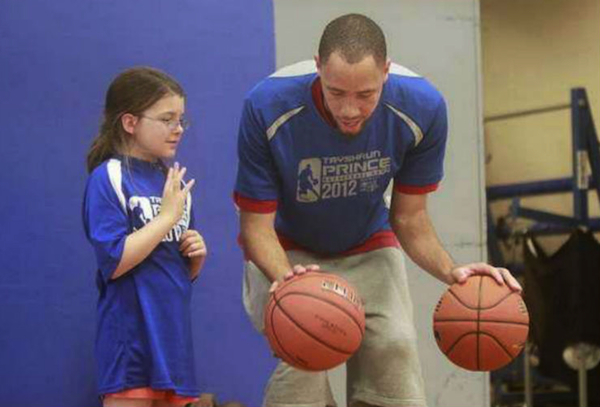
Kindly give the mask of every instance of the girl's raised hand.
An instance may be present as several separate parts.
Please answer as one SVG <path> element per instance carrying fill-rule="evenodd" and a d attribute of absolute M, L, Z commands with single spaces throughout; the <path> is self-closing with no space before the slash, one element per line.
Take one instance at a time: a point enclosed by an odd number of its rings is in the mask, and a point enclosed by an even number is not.
<path fill-rule="evenodd" d="M 166 216 L 174 223 L 175 223 L 182 217 L 185 204 L 188 194 L 195 182 L 193 179 L 186 184 L 182 181 L 186 171 L 185 167 L 180 167 L 178 163 L 175 163 L 173 167 L 169 168 L 163 192 L 161 208 L 161 215 Z"/>

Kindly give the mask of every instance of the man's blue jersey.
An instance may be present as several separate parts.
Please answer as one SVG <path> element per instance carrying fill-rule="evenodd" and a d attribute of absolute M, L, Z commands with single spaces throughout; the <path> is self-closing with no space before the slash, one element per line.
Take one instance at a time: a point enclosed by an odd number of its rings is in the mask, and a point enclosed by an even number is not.
<path fill-rule="evenodd" d="M 326 122 L 316 107 L 312 93 L 312 86 L 317 77 L 313 62 L 306 61 L 283 69 L 259 83 L 246 98 L 240 126 L 238 146 L 239 164 L 235 190 L 237 196 L 252 200 L 277 202 L 276 229 L 279 233 L 311 251 L 327 254 L 341 253 L 363 243 L 374 233 L 389 229 L 388 210 L 383 199 L 385 190 L 393 178 L 396 190 L 408 193 L 422 193 L 435 189 L 443 176 L 443 160 L 447 136 L 447 118 L 445 101 L 439 92 L 425 79 L 398 65 L 393 64 L 378 105 L 360 133 L 351 137 L 344 135 Z"/>
<path fill-rule="evenodd" d="M 163 189 L 166 177 L 161 166 L 130 157 L 110 159 L 96 168 L 88 179 L 83 206 L 83 219 L 87 238 L 94 248 L 98 264 L 97 283 L 99 290 L 97 312 L 96 354 L 100 394 L 114 393 L 128 388 L 149 387 L 156 389 L 172 389 L 179 395 L 196 397 L 199 392 L 196 384 L 192 340 L 190 305 L 192 289 L 187 261 L 180 253 L 179 246 L 182 234 L 194 225 L 190 195 L 187 200 L 183 216 L 147 258 L 133 269 L 117 279 L 111 277 L 120 261 L 127 236 L 146 225 L 160 212 Z"/>

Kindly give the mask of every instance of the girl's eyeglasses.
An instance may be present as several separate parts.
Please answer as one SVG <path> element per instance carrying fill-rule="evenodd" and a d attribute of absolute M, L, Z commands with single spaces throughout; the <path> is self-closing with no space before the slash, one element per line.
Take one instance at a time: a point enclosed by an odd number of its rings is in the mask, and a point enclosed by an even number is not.
<path fill-rule="evenodd" d="M 172 119 L 162 118 L 155 118 L 143 115 L 138 116 L 144 118 L 155 121 L 161 122 L 171 131 L 176 131 L 180 125 L 183 130 L 187 130 L 190 126 L 190 122 L 185 118 L 176 119 L 170 118 Z"/>

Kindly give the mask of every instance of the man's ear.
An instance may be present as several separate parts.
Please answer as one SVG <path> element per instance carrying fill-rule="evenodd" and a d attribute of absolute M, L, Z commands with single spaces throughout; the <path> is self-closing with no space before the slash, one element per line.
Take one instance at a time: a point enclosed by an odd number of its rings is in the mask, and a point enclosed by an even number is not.
<path fill-rule="evenodd" d="M 315 55 L 314 57 L 315 65 L 316 63 L 317 72 L 320 76 L 321 67 L 321 63 L 320 59 L 318 55 Z"/>
<path fill-rule="evenodd" d="M 391 59 L 388 58 L 386 61 L 384 69 L 384 73 L 385 77 L 384 82 L 387 81 L 391 65 Z"/>

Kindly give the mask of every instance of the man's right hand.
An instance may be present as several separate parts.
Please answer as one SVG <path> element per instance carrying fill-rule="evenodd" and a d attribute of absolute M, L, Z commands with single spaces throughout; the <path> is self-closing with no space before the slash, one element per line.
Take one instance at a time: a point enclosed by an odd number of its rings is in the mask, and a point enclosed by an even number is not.
<path fill-rule="evenodd" d="M 284 274 L 274 281 L 273 282 L 269 290 L 269 294 L 273 294 L 277 288 L 280 282 L 287 281 L 295 277 L 296 276 L 304 274 L 308 272 L 320 271 L 320 266 L 315 264 L 305 266 L 298 264 L 293 267 L 292 270 Z"/>

